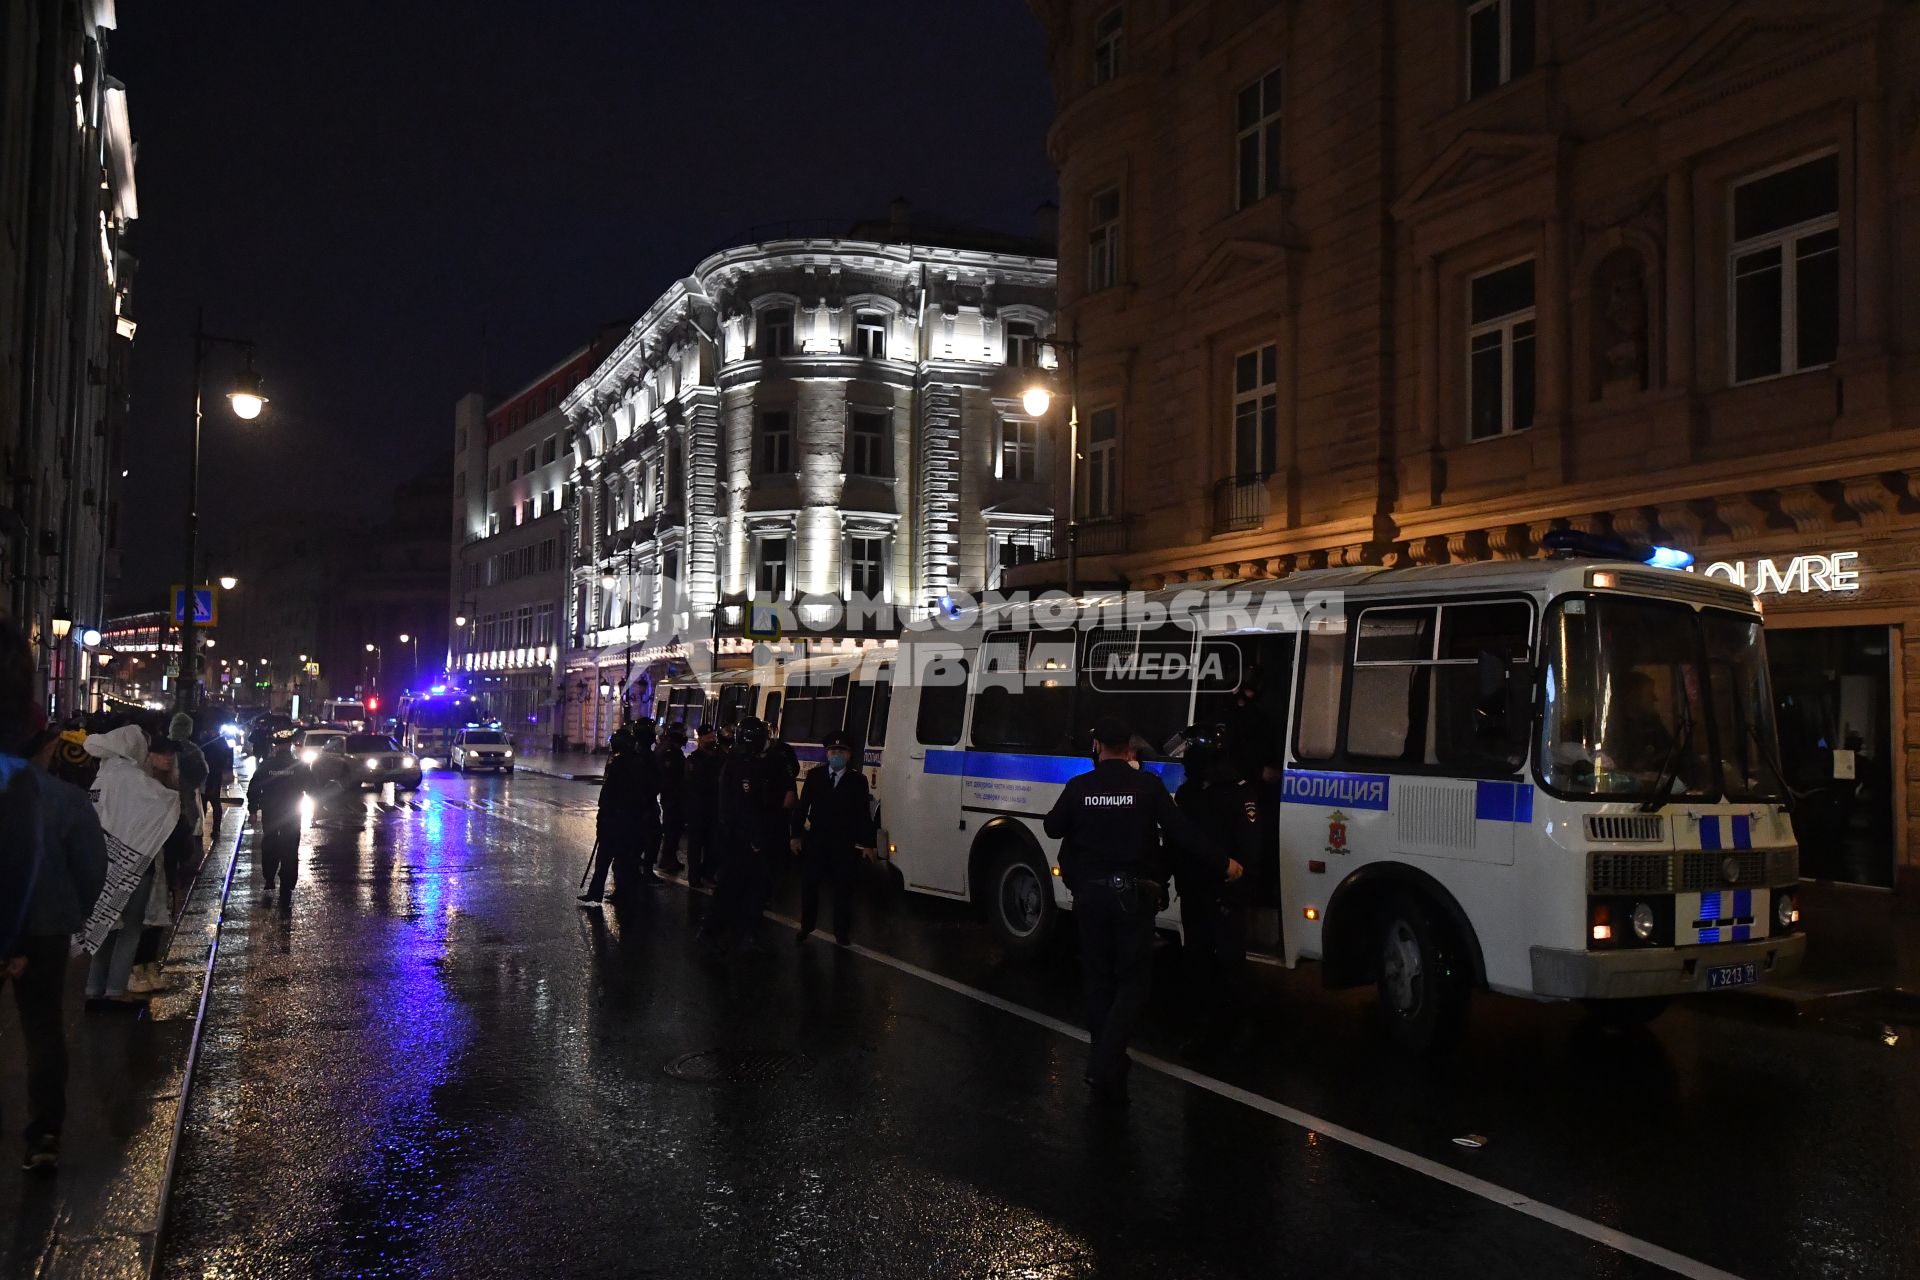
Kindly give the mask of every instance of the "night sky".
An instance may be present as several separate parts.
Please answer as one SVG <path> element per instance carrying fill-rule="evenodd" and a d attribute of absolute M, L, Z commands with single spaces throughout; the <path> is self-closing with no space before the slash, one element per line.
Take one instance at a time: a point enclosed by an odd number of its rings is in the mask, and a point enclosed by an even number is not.
<path fill-rule="evenodd" d="M 1041 29 L 1022 0 L 669 3 L 570 0 L 286 3 L 122 0 L 107 69 L 126 83 L 138 149 L 134 368 L 122 539 L 126 571 L 114 610 L 136 609 L 178 577 L 191 416 L 191 332 L 197 304 L 211 332 L 254 338 L 271 406 L 255 425 L 209 413 L 203 465 L 203 537 L 217 549 L 272 507 L 383 513 L 395 484 L 448 456 L 453 401 L 470 388 L 508 393 L 580 345 L 600 322 L 632 318 L 702 256 L 757 224 L 785 219 L 882 217 L 895 194 L 950 217 L 1024 234 L 1035 206 L 1056 194 L 1043 143 L 1052 116 Z M 221 395 L 236 359 L 217 352 L 207 392 Z"/>

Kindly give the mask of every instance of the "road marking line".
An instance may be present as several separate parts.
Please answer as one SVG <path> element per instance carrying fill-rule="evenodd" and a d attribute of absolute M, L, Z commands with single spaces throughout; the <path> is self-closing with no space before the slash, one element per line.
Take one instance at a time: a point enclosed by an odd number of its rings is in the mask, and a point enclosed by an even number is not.
<path fill-rule="evenodd" d="M 1458 1170 L 1444 1164 L 1172 1062 L 1135 1050 L 1130 1054 L 1139 1065 L 1453 1187 L 1474 1196 L 1694 1280 L 1740 1280 L 1735 1274 Z M 1083 1043 L 1091 1039 L 1084 1029 L 858 943 L 845 948 L 853 953 Z M 796 920 L 769 912 L 767 917 L 797 929 Z"/>

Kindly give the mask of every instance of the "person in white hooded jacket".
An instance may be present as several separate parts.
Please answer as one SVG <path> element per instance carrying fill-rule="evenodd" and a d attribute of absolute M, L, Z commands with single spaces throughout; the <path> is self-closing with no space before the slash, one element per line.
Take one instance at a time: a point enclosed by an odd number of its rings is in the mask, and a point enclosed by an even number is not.
<path fill-rule="evenodd" d="M 102 762 L 90 792 L 105 835 L 110 860 L 106 880 L 88 923 L 75 938 L 93 954 L 86 985 L 87 997 L 127 1002 L 127 983 L 143 925 L 157 891 L 164 905 L 165 887 L 158 874 L 160 855 L 179 818 L 180 796 L 173 782 L 156 777 L 148 765 L 148 738 L 138 724 L 87 737 L 83 749 Z"/>

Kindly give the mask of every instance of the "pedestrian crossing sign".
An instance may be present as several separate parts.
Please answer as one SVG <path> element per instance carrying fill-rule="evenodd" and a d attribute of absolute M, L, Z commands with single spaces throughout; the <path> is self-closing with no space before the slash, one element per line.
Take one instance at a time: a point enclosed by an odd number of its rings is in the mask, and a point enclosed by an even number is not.
<path fill-rule="evenodd" d="M 748 605 L 743 631 L 745 638 L 758 641 L 778 641 L 782 634 L 778 610 L 773 604 L 753 602 Z"/>

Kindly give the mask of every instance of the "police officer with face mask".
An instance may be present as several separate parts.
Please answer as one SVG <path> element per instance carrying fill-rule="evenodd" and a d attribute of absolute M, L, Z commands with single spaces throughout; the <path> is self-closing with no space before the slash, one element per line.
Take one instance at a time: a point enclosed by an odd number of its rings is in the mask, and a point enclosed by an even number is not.
<path fill-rule="evenodd" d="M 1070 780 L 1044 821 L 1047 834 L 1062 841 L 1058 863 L 1072 893 L 1086 983 L 1091 1044 L 1086 1076 L 1096 1105 L 1127 1105 L 1128 1041 L 1149 993 L 1154 924 L 1164 890 L 1156 860 L 1162 830 L 1195 857 L 1213 863 L 1226 881 L 1240 878 L 1242 865 L 1223 853 L 1181 813 L 1157 775 L 1133 766 L 1134 736 L 1125 724 L 1108 717 L 1094 726 L 1095 768 Z"/>
<path fill-rule="evenodd" d="M 808 773 L 792 818 L 791 851 L 802 858 L 801 918 L 796 943 L 803 943 L 815 929 L 822 881 L 831 883 L 834 899 L 833 923 L 836 941 L 841 947 L 849 944 L 855 878 L 860 858 L 873 855 L 874 829 L 868 784 L 862 770 L 853 767 L 853 744 L 843 732 L 830 732 L 825 740 L 826 763 Z"/>

